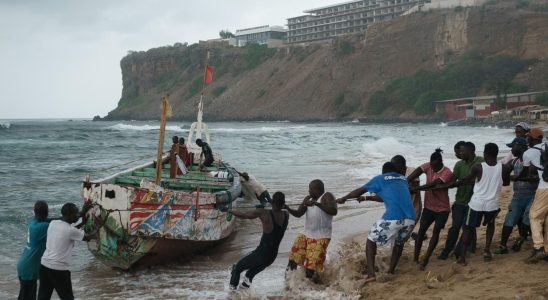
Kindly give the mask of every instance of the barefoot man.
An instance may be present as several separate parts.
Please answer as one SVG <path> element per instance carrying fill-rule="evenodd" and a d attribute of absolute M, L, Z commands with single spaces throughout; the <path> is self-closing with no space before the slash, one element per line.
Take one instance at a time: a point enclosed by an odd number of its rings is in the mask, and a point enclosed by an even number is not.
<path fill-rule="evenodd" d="M 454 184 L 457 186 L 474 183 L 473 194 L 469 204 L 469 209 L 465 218 L 462 236 L 462 253 L 457 262 L 462 265 L 466 265 L 466 250 L 471 241 L 472 234 L 482 223 L 483 217 L 483 225 L 487 226 L 486 233 L 486 242 L 484 250 L 484 260 L 489 262 L 492 258 L 492 254 L 490 250 L 495 228 L 495 220 L 500 210 L 500 192 L 503 185 L 507 186 L 510 182 L 510 168 L 506 165 L 497 162 L 497 157 L 499 150 L 497 145 L 493 143 L 487 143 L 484 148 L 484 155 L 485 163 L 477 164 L 472 167 L 469 175 L 464 180 L 459 180 Z"/>
<path fill-rule="evenodd" d="M 392 162 L 388 162 L 383 165 L 381 175 L 376 176 L 363 186 L 353 191 L 341 198 L 337 199 L 337 203 L 344 204 L 346 200 L 358 198 L 359 202 L 366 200 L 372 200 L 384 202 L 386 211 L 382 218 L 376 222 L 370 230 L 366 246 L 367 268 L 367 273 L 366 282 L 371 282 L 376 280 L 375 269 L 375 260 L 377 245 L 383 246 L 394 240 L 395 242 L 393 248 L 389 271 L 388 272 L 393 274 L 403 250 L 405 242 L 410 235 L 415 225 L 415 212 L 412 203 L 407 178 L 398 172 L 396 167 Z M 381 197 L 366 197 L 360 196 L 367 192 L 371 192 L 376 194 Z"/>
<path fill-rule="evenodd" d="M 333 194 L 324 190 L 324 183 L 317 179 L 310 182 L 309 187 L 309 195 L 305 197 L 303 201 L 296 211 L 286 206 L 289 213 L 298 218 L 306 214 L 305 231 L 297 236 L 291 249 L 291 253 L 289 258 L 288 269 L 295 270 L 298 265 L 302 265 L 306 270 L 306 277 L 317 281 L 317 275 L 323 272 L 327 249 L 331 238 L 332 228 L 332 219 L 337 213 L 337 206 Z"/>
<path fill-rule="evenodd" d="M 256 249 L 246 256 L 233 266 L 230 281 L 230 290 L 236 290 L 239 284 L 241 271 L 247 270 L 244 279 L 242 283 L 242 287 L 249 288 L 254 277 L 274 262 L 277 256 L 279 245 L 283 237 L 288 224 L 288 213 L 281 210 L 285 205 L 285 195 L 281 192 L 277 192 L 273 194 L 272 210 L 259 208 L 249 212 L 230 211 L 234 216 L 245 219 L 252 219 L 259 218 L 262 224 L 263 232 L 259 245 Z"/>
<path fill-rule="evenodd" d="M 450 205 L 447 187 L 439 189 L 431 189 L 449 182 L 452 176 L 450 169 L 443 165 L 442 151 L 439 147 L 430 157 L 430 162 L 424 163 L 411 174 L 408 178 L 408 182 L 411 183 L 422 174 L 426 174 L 426 184 L 410 190 L 417 192 L 421 190 L 425 190 L 425 196 L 424 207 L 419 225 L 419 229 L 415 243 L 414 262 L 420 265 L 421 270 L 425 269 L 434 250 L 438 244 L 440 232 L 444 228 L 450 213 Z M 432 239 L 431 237 L 426 253 L 421 262 L 419 259 L 422 245 L 427 231 L 433 223 Z"/>

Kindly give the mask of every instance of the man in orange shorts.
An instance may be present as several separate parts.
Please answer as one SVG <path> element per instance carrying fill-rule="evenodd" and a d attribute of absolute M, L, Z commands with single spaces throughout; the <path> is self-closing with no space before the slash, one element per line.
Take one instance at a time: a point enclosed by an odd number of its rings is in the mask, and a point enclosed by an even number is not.
<path fill-rule="evenodd" d="M 334 195 L 325 191 L 323 182 L 317 179 L 310 182 L 309 187 L 309 195 L 305 197 L 303 201 L 296 211 L 286 206 L 289 213 L 298 218 L 306 214 L 305 229 L 304 233 L 298 235 L 291 249 L 291 253 L 289 258 L 288 269 L 295 270 L 298 265 L 304 266 L 307 278 L 312 278 L 323 272 L 327 249 L 331 238 L 332 228 L 332 219 L 337 213 L 337 206 Z"/>

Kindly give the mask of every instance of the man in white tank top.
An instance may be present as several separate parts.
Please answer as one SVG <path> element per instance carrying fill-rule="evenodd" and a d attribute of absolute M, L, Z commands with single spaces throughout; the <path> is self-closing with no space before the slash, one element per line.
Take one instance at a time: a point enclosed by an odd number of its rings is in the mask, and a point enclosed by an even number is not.
<path fill-rule="evenodd" d="M 291 249 L 291 253 L 289 258 L 288 269 L 295 270 L 298 265 L 303 266 L 306 270 L 306 277 L 317 279 L 316 273 L 323 273 L 327 250 L 331 237 L 332 229 L 332 219 L 337 213 L 337 205 L 333 194 L 324 190 L 324 183 L 317 179 L 310 182 L 309 187 L 309 195 L 305 197 L 303 201 L 296 211 L 286 206 L 289 213 L 298 218 L 306 214 L 305 228 L 304 233 L 300 233 L 296 238 Z"/>
<path fill-rule="evenodd" d="M 463 247 L 462 248 L 462 253 L 457 262 L 462 265 L 466 265 L 466 251 L 471 241 L 471 237 L 473 233 L 482 223 L 483 217 L 483 225 L 487 226 L 486 233 L 486 242 L 484 250 L 484 260 L 489 262 L 492 258 L 492 254 L 490 250 L 495 228 L 495 219 L 500 210 L 500 192 L 503 185 L 507 186 L 510 182 L 510 174 L 511 170 L 508 166 L 497 162 L 498 146 L 493 143 L 487 143 L 484 148 L 484 156 L 485 162 L 475 165 L 471 168 L 470 175 L 462 180 L 456 182 L 457 187 L 469 183 L 474 183 L 473 195 L 469 203 L 469 209 L 465 218 L 462 236 Z"/>

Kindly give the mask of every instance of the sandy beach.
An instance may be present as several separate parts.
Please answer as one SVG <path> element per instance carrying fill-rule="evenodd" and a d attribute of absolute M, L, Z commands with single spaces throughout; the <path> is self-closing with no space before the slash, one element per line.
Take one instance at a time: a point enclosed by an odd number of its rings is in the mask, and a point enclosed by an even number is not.
<path fill-rule="evenodd" d="M 525 242 L 520 252 L 513 252 L 503 255 L 496 255 L 491 262 L 483 262 L 482 251 L 485 241 L 485 226 L 478 229 L 478 248 L 475 253 L 469 253 L 467 267 L 456 264 L 453 258 L 443 261 L 436 258 L 444 245 L 451 218 L 440 236 L 440 241 L 425 271 L 419 270 L 419 266 L 412 261 L 414 242 L 408 241 L 395 275 L 386 274 L 390 252 L 382 249 L 378 252 L 377 265 L 380 271 L 377 275 L 377 282 L 364 285 L 365 267 L 365 242 L 367 238 L 367 232 L 355 236 L 347 240 L 338 251 L 340 257 L 332 261 L 325 274 L 326 284 L 330 289 L 342 291 L 350 298 L 384 299 L 548 299 L 548 262 L 541 262 L 532 265 L 524 263 L 532 248 L 532 242 L 530 238 Z M 496 221 L 496 230 L 492 246 L 492 252 L 499 246 L 501 229 L 512 194 L 512 187 L 504 187 L 501 202 L 501 211 Z M 510 246 L 518 232 L 515 229 L 509 242 Z M 424 242 L 422 254 L 426 251 L 428 241 Z"/>

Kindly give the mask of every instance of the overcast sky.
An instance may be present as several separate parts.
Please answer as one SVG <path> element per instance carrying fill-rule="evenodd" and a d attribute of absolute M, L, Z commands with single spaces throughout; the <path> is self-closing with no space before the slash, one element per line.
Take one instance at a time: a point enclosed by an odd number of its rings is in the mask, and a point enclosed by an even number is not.
<path fill-rule="evenodd" d="M 115 0 L 72 1 L 40 0 L 35 1 L 15 0 L 0 0 L 0 119 L 35 118 L 90 118 L 97 114 L 103 116 L 116 107 L 122 91 L 122 81 L 119 63 L 128 50 L 140 51 L 181 42 L 195 43 L 199 40 L 216 38 L 221 29 L 234 30 L 262 25 L 285 25 L 286 18 L 301 15 L 303 10 L 343 2 L 335 0 L 284 0 L 268 1 L 246 0 L 223 1 L 149 0 Z"/>

